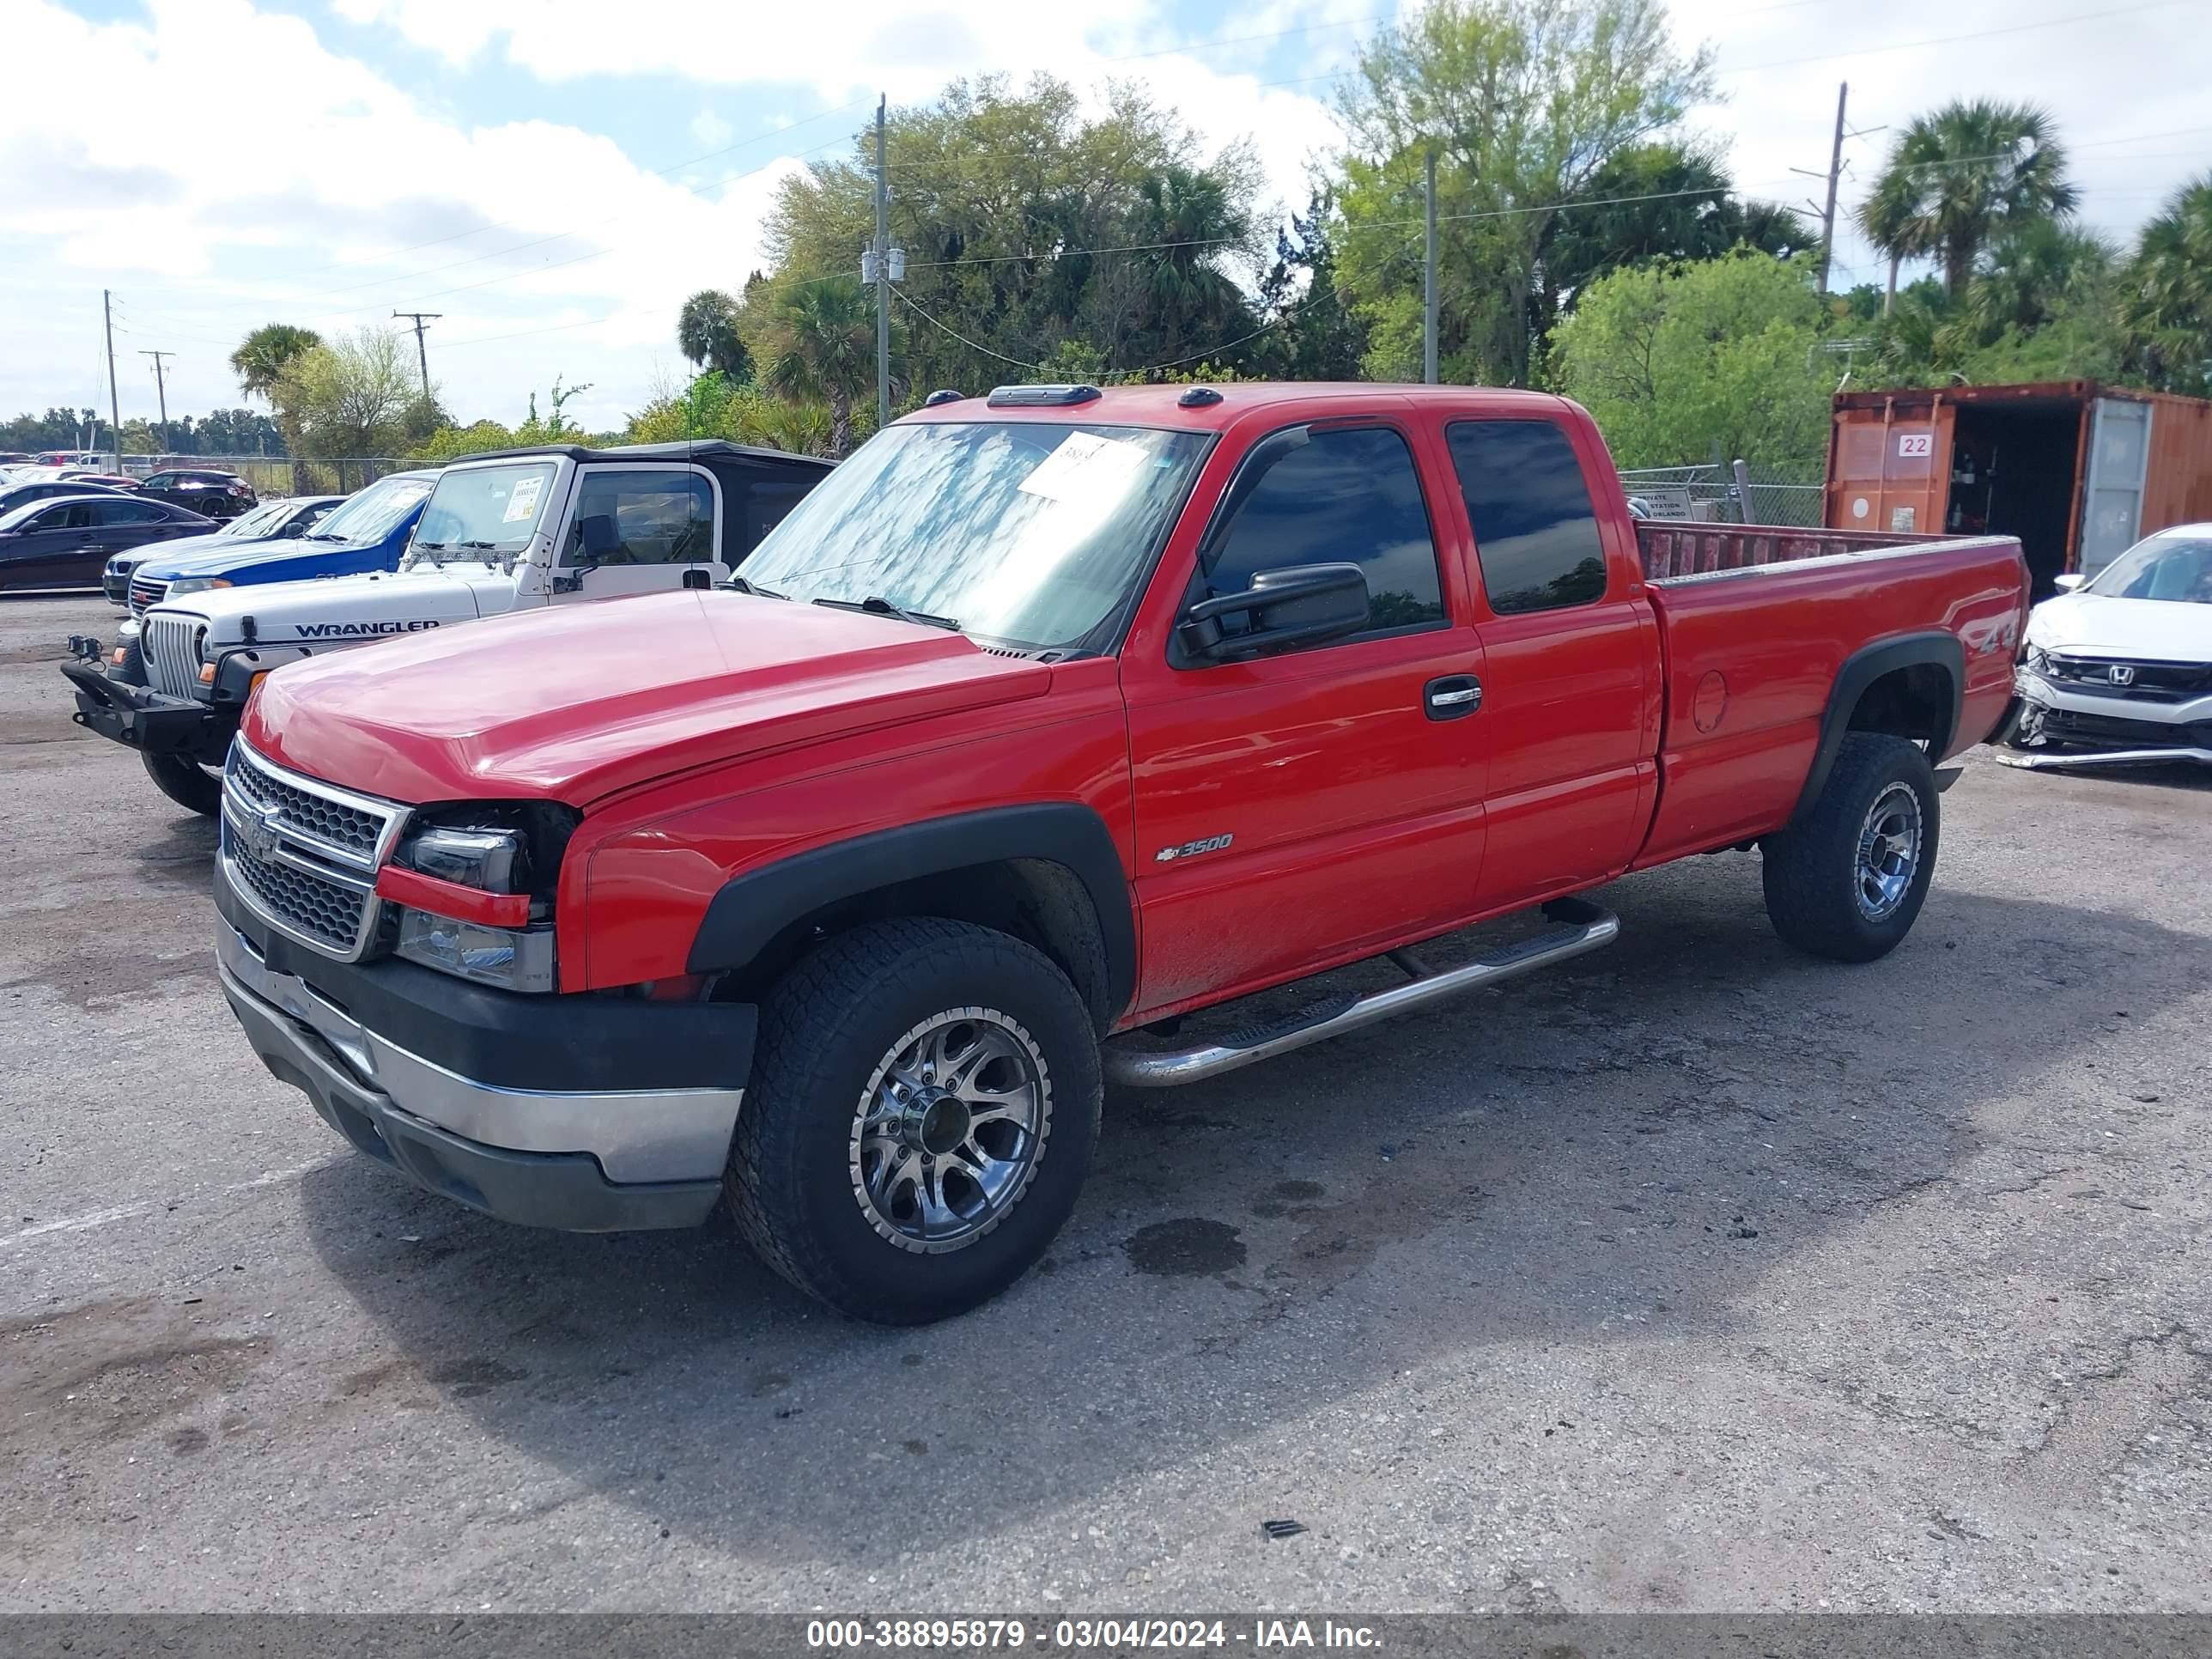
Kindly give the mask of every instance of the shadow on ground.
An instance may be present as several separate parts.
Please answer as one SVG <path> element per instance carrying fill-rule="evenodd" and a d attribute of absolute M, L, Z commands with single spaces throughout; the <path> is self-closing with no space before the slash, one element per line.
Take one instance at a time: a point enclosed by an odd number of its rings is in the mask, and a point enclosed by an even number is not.
<path fill-rule="evenodd" d="M 999 1531 L 1079 1500 L 1068 1470 L 1132 1476 L 1283 1426 L 1438 1354 L 1498 1343 L 1639 1341 L 1606 1316 L 1634 1300 L 1672 1337 L 1726 1329 L 1790 1254 L 1861 1225 L 1873 1207 L 1942 1182 L 1978 1146 L 1977 1111 L 2124 1018 L 2147 1017 L 2189 989 L 2195 942 L 2150 923 L 2051 902 L 1937 892 L 1909 943 L 1884 963 L 1848 969 L 1794 957 L 1765 927 L 1752 860 L 1707 860 L 1615 886 L 1624 943 L 1572 967 L 1178 1092 L 1110 1097 L 1101 1153 L 1084 1202 L 1045 1266 L 994 1306 L 934 1328 L 898 1332 L 848 1323 L 811 1305 L 755 1264 L 719 1217 L 704 1234 L 576 1237 L 514 1230 L 417 1193 L 358 1157 L 313 1172 L 302 1183 L 305 1224 L 329 1269 L 389 1335 L 395 1360 L 330 1386 L 334 1397 L 401 1404 L 434 1391 L 465 1401 L 486 1431 L 580 1480 L 738 1554 L 795 1550 L 839 1559 Z"/>

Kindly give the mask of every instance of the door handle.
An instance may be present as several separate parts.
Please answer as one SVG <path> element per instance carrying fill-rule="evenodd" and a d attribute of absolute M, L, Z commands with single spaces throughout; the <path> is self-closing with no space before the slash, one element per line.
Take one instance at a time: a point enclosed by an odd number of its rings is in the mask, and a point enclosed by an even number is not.
<path fill-rule="evenodd" d="M 1424 713 L 1431 720 L 1445 720 L 1461 718 L 1480 709 L 1483 691 L 1479 679 L 1470 673 L 1438 678 L 1427 683 L 1424 689 Z"/>

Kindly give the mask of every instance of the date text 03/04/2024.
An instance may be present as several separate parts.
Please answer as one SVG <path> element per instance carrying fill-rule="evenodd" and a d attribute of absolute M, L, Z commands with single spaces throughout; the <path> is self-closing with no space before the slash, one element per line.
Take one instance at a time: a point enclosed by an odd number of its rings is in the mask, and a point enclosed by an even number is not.
<path fill-rule="evenodd" d="M 1003 1618 L 857 1619 L 811 1620 L 806 1628 L 806 1644 L 812 1650 L 1018 1650 L 1030 1646 L 1065 1650 L 1190 1649 L 1243 1647 L 1258 1651 L 1320 1649 L 1372 1650 L 1381 1645 L 1378 1633 L 1369 1626 L 1301 1619 L 1257 1619 L 1244 1626 L 1224 1619 L 1127 1619 L 1065 1618 L 1051 1620 Z"/>

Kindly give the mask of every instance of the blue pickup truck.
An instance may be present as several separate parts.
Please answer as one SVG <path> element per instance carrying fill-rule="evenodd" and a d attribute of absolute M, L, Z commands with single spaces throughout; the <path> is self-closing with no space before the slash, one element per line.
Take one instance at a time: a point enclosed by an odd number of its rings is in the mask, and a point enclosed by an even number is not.
<path fill-rule="evenodd" d="M 439 474 L 433 469 L 392 474 L 358 491 L 302 535 L 286 539 L 248 543 L 224 551 L 203 550 L 172 559 L 165 555 L 145 558 L 130 574 L 128 600 L 134 618 L 161 600 L 204 590 L 396 569 Z M 136 630 L 127 623 L 124 631 L 126 644 Z"/>

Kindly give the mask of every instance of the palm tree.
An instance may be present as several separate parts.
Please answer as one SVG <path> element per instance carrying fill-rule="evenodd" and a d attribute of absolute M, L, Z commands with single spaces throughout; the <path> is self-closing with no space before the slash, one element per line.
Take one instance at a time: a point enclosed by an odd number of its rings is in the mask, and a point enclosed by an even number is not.
<path fill-rule="evenodd" d="M 2212 171 L 2184 185 L 2145 227 L 2123 283 L 2121 314 L 2133 352 L 2155 380 L 2175 390 L 2202 391 L 2212 386 Z"/>
<path fill-rule="evenodd" d="M 274 322 L 251 331 L 228 359 L 246 396 L 259 398 L 271 408 L 291 459 L 295 493 L 307 494 L 308 477 L 301 453 L 300 422 L 288 398 L 281 395 L 289 372 L 300 357 L 324 345 L 321 337 L 313 330 Z"/>
<path fill-rule="evenodd" d="M 734 384 L 750 384 L 754 375 L 750 355 L 738 333 L 737 325 L 738 305 L 725 291 L 706 289 L 692 295 L 684 303 L 679 313 L 676 340 L 684 357 L 700 368 L 720 373 Z"/>
<path fill-rule="evenodd" d="M 321 337 L 312 330 L 274 322 L 251 331 L 232 354 L 229 362 L 246 396 L 258 397 L 275 408 L 276 392 L 287 369 L 295 358 L 323 343 Z"/>
<path fill-rule="evenodd" d="M 857 276 L 840 274 L 794 284 L 777 302 L 775 313 L 775 356 L 765 377 L 770 389 L 787 398 L 823 399 L 830 411 L 830 456 L 841 459 L 852 447 L 852 404 L 871 385 L 875 371 L 874 306 Z"/>
<path fill-rule="evenodd" d="M 2035 106 L 1980 100 L 1954 102 L 1912 121 L 1896 142 L 1873 191 L 1856 212 L 1861 229 L 1892 260 L 1892 294 L 1897 265 L 1906 258 L 1929 257 L 1938 261 L 1947 294 L 1960 298 L 1981 250 L 2006 230 L 2036 220 L 2068 218 L 2078 205 L 2079 191 L 2066 178 L 2067 155 L 2049 112 Z"/>

